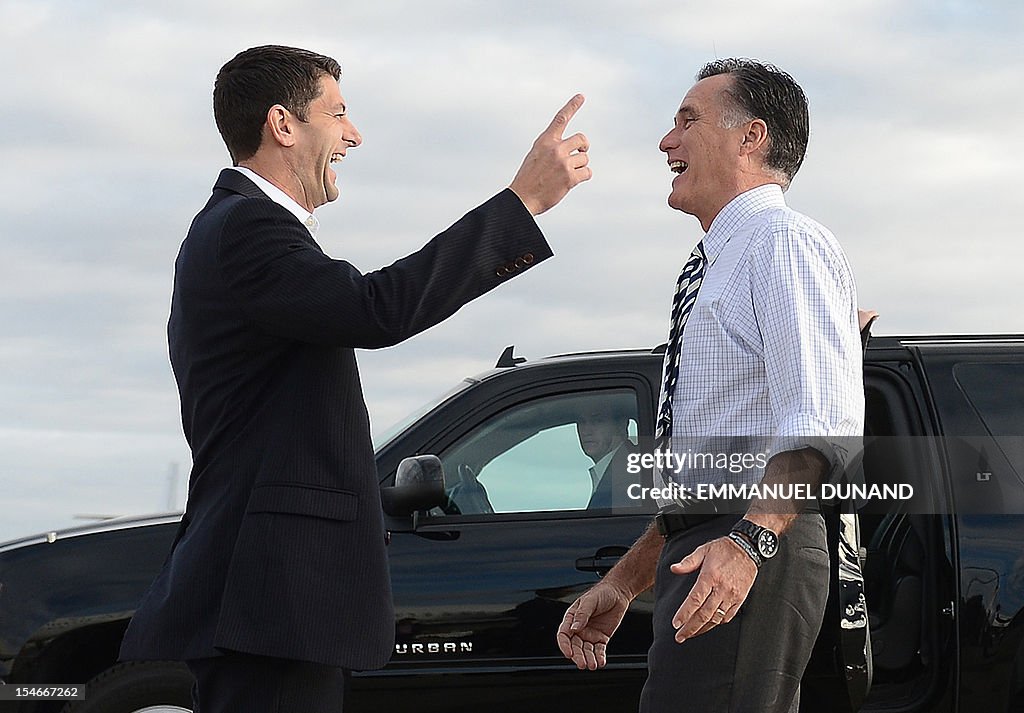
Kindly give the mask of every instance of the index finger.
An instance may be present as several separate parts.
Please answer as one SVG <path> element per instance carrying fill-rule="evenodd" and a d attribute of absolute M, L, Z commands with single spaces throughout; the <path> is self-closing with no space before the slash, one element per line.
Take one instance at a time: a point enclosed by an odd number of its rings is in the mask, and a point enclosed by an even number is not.
<path fill-rule="evenodd" d="M 569 122 L 585 101 L 585 97 L 581 94 L 576 94 L 557 112 L 549 125 L 544 132 L 561 140 L 563 133 Z"/>

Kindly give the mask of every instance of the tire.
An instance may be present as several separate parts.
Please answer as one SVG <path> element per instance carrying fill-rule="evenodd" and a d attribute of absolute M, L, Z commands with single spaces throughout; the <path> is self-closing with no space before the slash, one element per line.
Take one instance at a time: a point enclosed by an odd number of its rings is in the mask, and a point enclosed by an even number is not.
<path fill-rule="evenodd" d="M 63 709 L 63 713 L 191 713 L 192 705 L 191 692 L 194 680 L 190 671 L 184 663 L 165 661 L 123 663 L 114 666 L 95 677 L 86 686 L 84 700 L 71 702 Z"/>

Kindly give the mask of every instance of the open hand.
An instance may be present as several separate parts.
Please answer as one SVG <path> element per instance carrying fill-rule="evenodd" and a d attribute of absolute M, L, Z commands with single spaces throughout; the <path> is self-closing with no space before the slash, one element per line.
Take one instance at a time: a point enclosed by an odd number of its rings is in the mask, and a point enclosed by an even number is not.
<path fill-rule="evenodd" d="M 689 555 L 670 567 L 671 572 L 678 575 L 691 573 L 699 569 L 700 573 L 690 592 L 674 615 L 672 623 L 676 630 L 675 639 L 681 643 L 687 638 L 704 633 L 714 627 L 732 620 L 749 593 L 757 574 L 757 567 L 748 555 L 735 543 L 727 537 L 721 537 L 698 547 Z"/>
<path fill-rule="evenodd" d="M 557 631 L 556 640 L 562 654 L 576 664 L 578 669 L 596 670 L 607 663 L 606 650 L 608 642 L 620 624 L 632 599 L 629 594 L 609 582 L 600 582 L 577 599 L 568 609 Z"/>

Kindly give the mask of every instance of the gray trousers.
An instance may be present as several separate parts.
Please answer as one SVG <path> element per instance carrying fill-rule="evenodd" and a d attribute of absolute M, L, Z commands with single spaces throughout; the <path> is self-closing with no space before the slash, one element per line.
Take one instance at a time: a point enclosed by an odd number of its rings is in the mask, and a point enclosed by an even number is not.
<path fill-rule="evenodd" d="M 655 588 L 654 637 L 648 656 L 649 674 L 641 696 L 640 713 L 795 713 L 799 707 L 799 685 L 822 622 L 828 592 L 829 564 L 824 523 L 819 513 L 802 514 L 780 540 L 780 552 L 760 568 L 749 596 L 733 620 L 679 644 L 675 642 L 671 620 L 700 572 L 679 576 L 668 569 L 700 545 L 728 533 L 740 516 L 723 516 L 671 536 L 665 544 L 658 566 Z"/>

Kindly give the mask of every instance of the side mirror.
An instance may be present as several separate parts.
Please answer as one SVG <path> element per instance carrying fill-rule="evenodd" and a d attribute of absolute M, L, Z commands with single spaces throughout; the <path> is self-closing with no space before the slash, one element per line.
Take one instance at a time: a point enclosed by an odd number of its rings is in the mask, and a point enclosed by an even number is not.
<path fill-rule="evenodd" d="M 382 508 L 386 514 L 396 517 L 406 517 L 417 511 L 424 510 L 443 505 L 447 502 L 443 469 L 440 461 L 435 455 L 422 455 L 403 459 L 398 467 L 394 486 L 381 488 Z"/>

